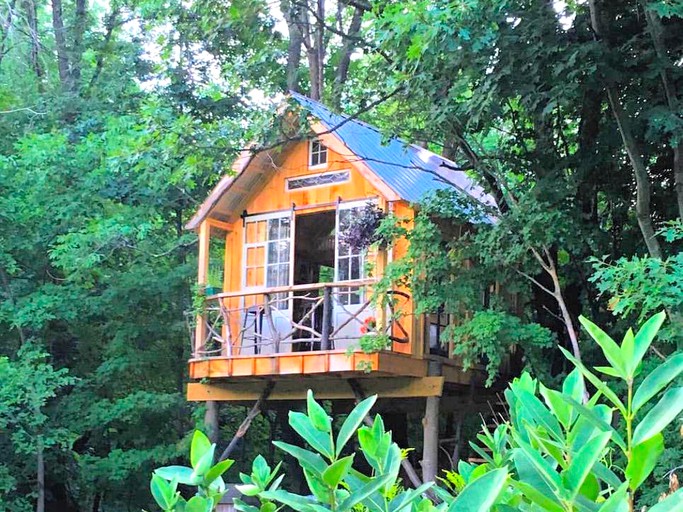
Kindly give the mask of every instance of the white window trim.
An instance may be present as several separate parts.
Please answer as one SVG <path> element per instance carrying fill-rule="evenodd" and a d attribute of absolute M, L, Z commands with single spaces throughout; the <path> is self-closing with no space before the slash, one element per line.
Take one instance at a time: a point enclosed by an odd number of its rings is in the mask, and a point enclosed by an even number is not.
<path fill-rule="evenodd" d="M 295 227 L 294 220 L 291 210 L 280 210 L 280 211 L 251 215 L 246 219 L 243 237 L 243 246 L 241 270 L 242 276 L 241 281 L 242 285 L 241 289 L 245 291 L 255 291 L 269 288 L 265 284 L 267 279 L 268 259 L 268 239 L 262 242 L 255 242 L 247 243 L 246 238 L 247 234 L 246 223 L 279 218 L 287 217 L 286 213 L 290 214 L 290 238 L 289 286 L 293 283 L 294 267 L 293 263 L 294 255 L 294 243 L 295 235 L 294 231 Z M 246 287 L 247 271 L 247 248 L 263 246 L 264 250 L 263 279 L 264 285 Z"/>
<path fill-rule="evenodd" d="M 309 139 L 308 148 L 308 169 L 323 169 L 328 167 L 329 159 L 329 148 L 323 144 L 323 142 L 319 138 Z M 326 159 L 325 163 L 315 164 L 317 165 L 312 165 L 313 145 L 314 142 L 318 142 L 322 146 L 325 148 Z"/>
<path fill-rule="evenodd" d="M 308 190 L 318 188 L 328 187 L 341 184 L 348 183 L 351 181 L 351 169 L 340 169 L 337 170 L 312 174 L 299 175 L 286 178 L 285 183 L 285 191 L 290 192 L 296 192 L 304 190 Z M 298 188 L 290 189 L 289 184 L 290 180 L 303 179 L 301 178 L 317 177 L 329 174 L 341 174 L 343 173 L 348 173 L 347 179 L 338 182 L 307 186 Z M 328 164 L 324 164 L 325 168 Z"/>

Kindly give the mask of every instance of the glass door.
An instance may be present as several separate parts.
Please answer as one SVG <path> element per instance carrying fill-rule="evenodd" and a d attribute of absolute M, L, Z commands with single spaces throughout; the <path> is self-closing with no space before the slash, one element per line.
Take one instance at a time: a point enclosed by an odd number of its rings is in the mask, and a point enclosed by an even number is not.
<path fill-rule="evenodd" d="M 352 345 L 357 345 L 358 338 L 363 334 L 362 330 L 363 324 L 369 318 L 374 317 L 374 307 L 365 305 L 367 292 L 362 288 L 349 286 L 349 287 L 340 286 L 335 289 L 334 298 L 333 321 L 333 332 L 351 317 L 357 314 L 357 318 L 350 321 L 335 336 L 334 349 L 345 349 Z M 365 266 L 366 262 L 365 251 L 360 252 L 343 243 L 339 238 L 339 233 L 343 230 L 348 218 L 358 214 L 359 210 L 366 206 L 367 201 L 346 202 L 338 203 L 335 236 L 335 282 L 354 281 L 366 278 Z"/>
<path fill-rule="evenodd" d="M 292 282 L 292 237 L 293 225 L 291 212 L 278 212 L 248 217 L 245 222 L 243 289 L 247 291 L 258 291 L 276 287 L 289 286 Z M 274 335 L 264 312 L 264 295 L 245 296 L 242 323 L 242 354 L 275 353 L 273 342 Z M 271 313 L 276 330 L 281 336 L 289 332 L 291 325 L 291 302 L 289 293 L 283 292 L 270 295 Z M 282 344 L 279 351 L 289 351 L 289 344 Z"/>

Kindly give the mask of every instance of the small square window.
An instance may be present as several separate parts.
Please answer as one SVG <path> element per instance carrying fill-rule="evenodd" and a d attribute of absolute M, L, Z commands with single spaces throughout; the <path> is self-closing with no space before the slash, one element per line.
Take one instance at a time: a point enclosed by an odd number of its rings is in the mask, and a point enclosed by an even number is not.
<path fill-rule="evenodd" d="M 323 166 L 327 164 L 327 147 L 321 143 L 318 139 L 312 139 L 309 144 L 309 167 Z"/>

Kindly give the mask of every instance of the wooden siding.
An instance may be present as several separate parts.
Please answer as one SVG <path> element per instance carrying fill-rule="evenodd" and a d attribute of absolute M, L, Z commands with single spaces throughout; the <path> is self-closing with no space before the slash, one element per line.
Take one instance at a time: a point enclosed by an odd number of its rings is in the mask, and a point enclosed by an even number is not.
<path fill-rule="evenodd" d="M 264 183 L 254 194 L 245 207 L 249 214 L 262 213 L 290 209 L 293 202 L 298 207 L 334 203 L 340 198 L 344 201 L 356 200 L 380 196 L 378 189 L 372 185 L 355 169 L 354 165 L 332 150 L 328 148 L 328 163 L 326 167 L 308 168 L 308 142 L 301 142 L 290 149 L 276 170 L 274 176 Z M 350 178 L 349 182 L 290 191 L 286 191 L 286 180 L 290 178 L 346 169 L 350 170 Z"/>
<path fill-rule="evenodd" d="M 404 307 L 409 316 L 401 323 L 408 332 L 410 344 L 393 343 L 392 351 L 409 354 L 419 357 L 423 355 L 423 337 L 422 318 L 414 316 L 414 304 L 410 290 L 405 287 L 399 287 L 398 290 L 407 293 L 410 297 Z M 400 201 L 392 204 L 393 211 L 397 218 L 408 221 L 407 227 L 411 229 L 414 217 L 414 210 L 404 201 Z M 395 242 L 391 250 L 391 260 L 397 260 L 403 257 L 407 254 L 408 246 L 408 242 L 404 237 Z M 394 335 L 400 337 L 400 333 L 394 332 Z"/>

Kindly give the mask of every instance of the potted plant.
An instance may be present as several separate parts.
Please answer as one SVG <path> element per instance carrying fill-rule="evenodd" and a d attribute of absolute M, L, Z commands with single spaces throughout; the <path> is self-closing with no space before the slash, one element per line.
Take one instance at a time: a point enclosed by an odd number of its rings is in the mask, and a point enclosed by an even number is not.
<path fill-rule="evenodd" d="M 372 244 L 377 243 L 383 244 L 387 242 L 377 232 L 382 220 L 386 218 L 386 213 L 382 210 L 372 203 L 367 203 L 364 207 L 359 209 L 357 214 L 348 217 L 341 223 L 339 238 L 340 243 L 350 249 L 355 253 L 363 252 L 369 248 Z"/>

